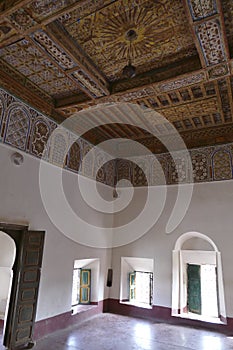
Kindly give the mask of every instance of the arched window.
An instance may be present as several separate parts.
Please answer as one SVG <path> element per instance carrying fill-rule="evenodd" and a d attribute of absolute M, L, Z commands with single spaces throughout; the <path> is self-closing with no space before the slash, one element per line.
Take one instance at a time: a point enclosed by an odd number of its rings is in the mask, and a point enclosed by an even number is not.
<path fill-rule="evenodd" d="M 213 241 L 207 236 L 201 233 L 195 232 L 189 232 L 180 236 L 177 241 L 173 253 L 173 268 L 172 291 L 172 316 L 177 316 L 187 318 L 192 318 L 212 322 L 221 322 L 226 323 L 226 315 L 224 293 L 223 277 L 222 273 L 221 254 Z"/>

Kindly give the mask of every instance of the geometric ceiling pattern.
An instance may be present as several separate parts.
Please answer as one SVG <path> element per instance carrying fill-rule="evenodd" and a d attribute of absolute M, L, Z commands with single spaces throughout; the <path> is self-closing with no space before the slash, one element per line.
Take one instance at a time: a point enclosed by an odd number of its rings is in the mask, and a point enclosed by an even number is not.
<path fill-rule="evenodd" d="M 233 138 L 233 101 L 232 97 L 233 85 L 233 5 L 231 0 L 163 0 L 159 1 L 147 0 L 102 0 L 98 1 L 86 0 L 81 1 L 71 0 L 54 1 L 50 0 L 2 0 L 0 6 L 0 83 L 2 87 L 41 112 L 60 122 L 74 113 L 102 103 L 115 102 L 129 102 L 138 104 L 146 109 L 150 108 L 160 113 L 178 130 L 188 148 L 231 142 Z M 120 124 L 111 124 L 111 117 L 99 116 L 108 126 L 98 128 L 87 133 L 84 137 L 93 144 L 115 137 L 128 138 L 138 141 L 155 153 L 164 152 L 164 148 L 150 133 L 131 126 L 129 116 L 123 115 Z M 136 69 L 136 76 L 127 79 L 123 74 L 123 68 L 130 62 Z"/>

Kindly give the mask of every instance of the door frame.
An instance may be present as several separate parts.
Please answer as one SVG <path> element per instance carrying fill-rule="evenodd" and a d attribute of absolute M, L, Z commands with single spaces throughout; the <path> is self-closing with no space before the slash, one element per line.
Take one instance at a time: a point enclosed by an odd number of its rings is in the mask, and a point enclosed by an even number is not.
<path fill-rule="evenodd" d="M 224 288 L 222 263 L 221 258 L 221 254 L 216 245 L 210 237 L 199 232 L 193 231 L 182 234 L 176 241 L 174 249 L 172 253 L 172 309 L 171 316 L 186 317 L 182 314 L 187 312 L 186 297 L 186 291 L 184 287 L 184 280 L 187 274 L 183 273 L 184 269 L 184 263 L 195 263 L 199 264 L 206 263 L 208 264 L 209 262 L 204 262 L 200 259 L 197 261 L 184 259 L 185 250 L 182 249 L 184 243 L 188 240 L 192 238 L 198 238 L 209 243 L 212 248 L 211 250 L 188 250 L 187 252 L 189 255 L 198 253 L 199 254 L 206 257 L 212 252 L 215 256 L 214 263 L 210 263 L 217 266 L 217 290 L 219 301 L 219 319 L 223 324 L 227 324 L 227 320 L 225 304 Z"/>

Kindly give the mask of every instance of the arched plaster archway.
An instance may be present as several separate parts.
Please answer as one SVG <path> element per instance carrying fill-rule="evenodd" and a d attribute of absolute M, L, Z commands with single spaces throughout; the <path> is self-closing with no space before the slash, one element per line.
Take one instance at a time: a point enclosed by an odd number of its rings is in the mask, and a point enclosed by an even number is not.
<path fill-rule="evenodd" d="M 203 256 L 207 259 L 207 255 L 214 262 L 217 269 L 217 290 L 219 301 L 219 312 L 220 316 L 219 318 L 222 322 L 226 323 L 226 313 L 225 306 L 224 289 L 222 267 L 221 258 L 221 254 L 216 245 L 210 237 L 199 232 L 192 231 L 182 234 L 177 240 L 173 252 L 173 263 L 172 286 L 172 316 L 178 316 L 182 317 L 183 312 L 187 307 L 187 298 L 185 294 L 185 272 L 183 267 L 184 265 L 184 252 L 191 257 L 194 251 L 192 250 L 186 251 L 182 250 L 182 248 L 187 241 L 196 238 L 208 242 L 212 249 L 211 251 L 202 250 L 194 252 L 198 257 L 198 253 Z"/>
<path fill-rule="evenodd" d="M 188 240 L 194 238 L 199 238 L 208 242 L 213 248 L 217 253 L 218 251 L 218 249 L 216 245 L 213 241 L 212 239 L 211 239 L 207 236 L 201 233 L 193 231 L 185 233 L 178 238 L 175 245 L 174 250 L 174 251 L 178 251 L 182 249 L 183 244 Z"/>

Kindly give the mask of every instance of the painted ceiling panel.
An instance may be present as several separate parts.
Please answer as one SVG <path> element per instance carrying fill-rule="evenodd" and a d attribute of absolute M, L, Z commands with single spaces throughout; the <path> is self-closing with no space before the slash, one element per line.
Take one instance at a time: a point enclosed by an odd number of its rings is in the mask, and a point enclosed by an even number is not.
<path fill-rule="evenodd" d="M 122 102 L 138 104 L 144 110 L 149 109 L 157 111 L 176 128 L 189 148 L 228 142 L 233 140 L 233 101 L 232 97 L 233 79 L 233 6 L 231 0 L 114 0 L 85 0 L 81 1 L 69 0 L 56 1 L 48 0 L 2 0 L 0 6 L 0 61 L 1 87 L 60 122 L 75 113 L 103 103 L 115 103 Z M 104 117 L 106 125 L 95 129 L 86 134 L 88 141 L 94 144 L 119 136 L 139 141 L 155 153 L 161 152 L 164 148 L 147 132 L 130 126 L 129 116 L 123 115 L 121 119 L 123 125 L 111 122 L 111 116 Z M 133 67 L 132 77 L 126 76 L 123 69 L 128 66 Z M 170 131 L 162 125 L 156 125 L 157 129 L 166 134 Z M 94 118 L 98 121 L 103 117 L 97 113 Z"/>

